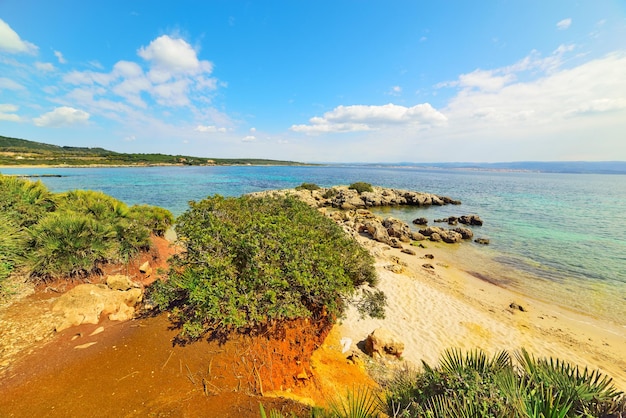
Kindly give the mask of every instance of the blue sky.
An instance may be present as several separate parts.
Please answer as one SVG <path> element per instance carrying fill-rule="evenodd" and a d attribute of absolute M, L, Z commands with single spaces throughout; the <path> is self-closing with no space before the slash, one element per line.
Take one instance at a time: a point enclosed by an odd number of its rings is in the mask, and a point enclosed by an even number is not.
<path fill-rule="evenodd" d="M 155 152 L 213 157 L 271 158 L 313 162 L 406 162 L 560 160 L 626 160 L 626 2 L 621 0 L 437 1 L 150 1 L 0 0 L 0 135 L 62 145 L 101 147 L 122 152 Z"/>

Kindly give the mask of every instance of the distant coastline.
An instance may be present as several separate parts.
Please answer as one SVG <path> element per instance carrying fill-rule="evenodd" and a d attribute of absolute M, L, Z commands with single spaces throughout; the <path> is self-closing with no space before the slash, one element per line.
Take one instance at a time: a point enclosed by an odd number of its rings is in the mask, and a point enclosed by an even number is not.
<path fill-rule="evenodd" d="M 577 174 L 626 174 L 626 161 L 539 161 L 520 161 L 518 162 L 498 162 L 492 163 L 468 162 L 413 163 L 409 162 L 391 163 L 363 163 L 341 164 L 345 166 L 374 166 L 379 167 L 433 170 L 485 171 L 494 172 L 525 172 L 548 173 Z"/>

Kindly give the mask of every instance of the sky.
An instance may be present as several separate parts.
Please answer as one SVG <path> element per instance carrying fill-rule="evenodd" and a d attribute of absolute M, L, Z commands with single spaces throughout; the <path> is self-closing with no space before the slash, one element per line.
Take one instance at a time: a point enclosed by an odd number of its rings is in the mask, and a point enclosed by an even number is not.
<path fill-rule="evenodd" d="M 187 1 L 133 0 L 81 1 L 0 0 L 0 135 L 60 145 L 104 148 L 120 152 L 181 154 L 211 158 L 263 158 L 309 162 L 470 162 L 626 160 L 626 0 L 505 0 L 463 1 L 348 0 Z"/>

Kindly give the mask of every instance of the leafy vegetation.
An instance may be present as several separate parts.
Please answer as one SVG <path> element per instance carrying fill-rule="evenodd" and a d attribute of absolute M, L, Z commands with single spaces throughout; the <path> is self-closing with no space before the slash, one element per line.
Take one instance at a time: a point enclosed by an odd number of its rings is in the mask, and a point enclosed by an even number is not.
<path fill-rule="evenodd" d="M 364 192 L 373 192 L 373 189 L 371 184 L 364 182 L 355 182 L 357 183 L 353 183 L 347 188 L 355 190 L 360 194 Z"/>
<path fill-rule="evenodd" d="M 178 165 L 303 165 L 296 162 L 261 159 L 210 159 L 198 157 L 179 155 L 127 153 L 119 153 L 101 148 L 94 148 L 59 146 L 20 139 L 0 136 L 0 165 L 14 166 L 25 165 L 65 165 L 72 166 L 95 165 L 167 165 L 171 164 Z"/>
<path fill-rule="evenodd" d="M 174 321 L 182 326 L 181 337 L 193 339 L 209 333 L 257 326 L 268 322 L 320 315 L 338 316 L 343 312 L 345 300 L 354 292 L 355 287 L 365 283 L 374 284 L 376 276 L 371 255 L 343 232 L 333 221 L 293 197 L 273 198 L 228 198 L 214 196 L 199 202 L 191 202 L 189 210 L 178 218 L 176 228 L 178 236 L 185 245 L 185 251 L 172 259 L 169 281 L 155 283 L 150 296 L 160 309 L 171 309 Z"/>
<path fill-rule="evenodd" d="M 509 354 L 503 351 L 490 358 L 479 349 L 464 354 L 457 350 L 447 350 L 441 358 L 438 366 L 434 369 L 424 362 L 422 372 L 400 374 L 388 384 L 386 397 L 387 413 L 392 416 L 463 417 L 609 417 L 626 412 L 626 404 L 622 393 L 617 391 L 611 383 L 611 379 L 595 371 L 582 370 L 561 360 L 547 359 L 536 359 L 523 350 L 516 354 L 517 364 L 514 364 Z"/>
<path fill-rule="evenodd" d="M 38 280 L 46 280 L 50 278 L 79 277 L 96 271 L 106 262 L 126 262 L 140 251 L 150 247 L 150 234 L 162 235 L 173 222 L 172 214 L 164 209 L 147 206 L 134 206 L 130 208 L 122 202 L 100 192 L 78 190 L 60 194 L 52 194 L 42 183 L 0 175 L 0 285 L 16 267 L 23 266 L 32 277 Z M 5 292 L 0 286 L 0 294 Z"/>
<path fill-rule="evenodd" d="M 317 190 L 321 189 L 319 188 L 321 187 L 314 183 L 307 183 L 305 182 L 298 186 L 294 189 L 299 190 L 310 190 L 312 191 Z"/>

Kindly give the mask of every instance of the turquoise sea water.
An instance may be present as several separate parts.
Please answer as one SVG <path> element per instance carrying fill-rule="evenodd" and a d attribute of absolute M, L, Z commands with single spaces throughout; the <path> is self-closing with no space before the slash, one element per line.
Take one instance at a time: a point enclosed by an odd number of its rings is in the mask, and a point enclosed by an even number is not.
<path fill-rule="evenodd" d="M 562 174 L 444 170 L 358 166 L 290 167 L 248 167 L 63 168 L 25 168 L 1 169 L 2 174 L 57 174 L 63 177 L 47 177 L 41 179 L 51 190 L 57 192 L 75 189 L 100 190 L 130 204 L 144 203 L 166 207 L 178 215 L 186 210 L 188 200 L 198 200 L 213 194 L 236 196 L 256 191 L 294 187 L 304 182 L 312 182 L 325 186 L 364 181 L 377 185 L 446 195 L 462 201 L 462 206 L 390 209 L 384 213 L 409 222 L 416 217 L 427 217 L 431 223 L 436 218 L 477 213 L 485 222 L 484 226 L 474 228 L 474 235 L 491 239 L 489 247 L 465 242 L 459 251 L 459 262 L 463 268 L 535 297 L 564 305 L 626 325 L 626 190 L 626 175 Z"/>

